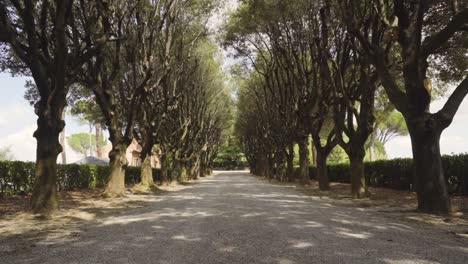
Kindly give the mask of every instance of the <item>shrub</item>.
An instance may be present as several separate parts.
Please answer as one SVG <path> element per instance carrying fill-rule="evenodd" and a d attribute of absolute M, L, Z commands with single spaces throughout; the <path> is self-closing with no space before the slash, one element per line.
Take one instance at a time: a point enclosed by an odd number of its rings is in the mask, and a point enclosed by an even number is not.
<path fill-rule="evenodd" d="M 393 189 L 414 191 L 413 174 L 413 164 L 412 159 L 381 160 L 372 162 L 366 162 L 365 167 L 366 181 L 369 186 L 391 188 Z M 450 156 L 447 155 L 442 157 L 443 166 L 448 188 L 450 194 L 461 195 L 468 195 L 468 154 L 461 154 Z M 331 182 L 336 182 L 349 183 L 351 177 L 349 164 L 327 165 L 328 175 Z M 310 175 L 312 179 L 316 179 L 316 167 L 310 167 Z"/>
<path fill-rule="evenodd" d="M 59 191 L 77 189 L 103 187 L 107 182 L 110 171 L 109 166 L 89 165 L 79 165 L 75 164 L 61 165 L 57 165 L 57 187 Z M 35 174 L 35 163 L 30 162 L 12 161 L 0 161 L 0 194 L 10 195 L 13 194 L 26 193 L 32 190 Z M 128 167 L 126 171 L 125 182 L 128 186 L 140 182 L 140 167 Z M 160 179 L 160 169 L 153 169 L 153 177 L 156 182 Z"/>
<path fill-rule="evenodd" d="M 225 159 L 227 160 L 216 160 L 213 162 L 213 166 L 215 169 L 224 170 L 241 170 L 249 167 L 248 163 L 246 161 L 236 160 L 229 160 Z"/>

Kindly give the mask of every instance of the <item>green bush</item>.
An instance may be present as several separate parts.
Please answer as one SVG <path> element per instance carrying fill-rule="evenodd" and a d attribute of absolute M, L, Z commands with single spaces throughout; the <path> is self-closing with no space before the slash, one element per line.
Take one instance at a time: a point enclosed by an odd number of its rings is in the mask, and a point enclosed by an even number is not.
<path fill-rule="evenodd" d="M 366 181 L 369 186 L 391 188 L 401 190 L 409 190 L 414 191 L 413 176 L 413 163 L 412 159 L 395 159 L 391 160 L 382 160 L 371 162 L 365 162 L 365 169 Z M 464 195 L 468 195 L 468 154 L 462 154 L 450 156 L 447 155 L 442 157 L 444 172 L 447 182 L 450 195 L 451 194 Z M 331 182 L 336 182 L 349 183 L 351 175 L 349 164 L 327 165 L 328 175 Z M 310 167 L 310 177 L 315 180 L 316 172 L 316 167 Z"/>
<path fill-rule="evenodd" d="M 89 165 L 79 165 L 75 164 L 61 165 L 57 165 L 57 187 L 59 191 L 77 189 L 103 187 L 107 182 L 110 171 L 109 166 Z M 30 162 L 12 161 L 0 161 L 0 194 L 12 195 L 11 194 L 27 193 L 31 191 L 33 186 L 35 169 L 35 163 Z M 126 171 L 125 182 L 128 185 L 133 185 L 139 182 L 140 178 L 140 167 L 128 167 Z M 156 182 L 160 179 L 160 169 L 153 169 L 153 177 Z"/>
<path fill-rule="evenodd" d="M 249 167 L 248 163 L 246 161 L 234 160 L 216 160 L 213 162 L 213 166 L 215 169 L 224 170 L 241 170 Z"/>

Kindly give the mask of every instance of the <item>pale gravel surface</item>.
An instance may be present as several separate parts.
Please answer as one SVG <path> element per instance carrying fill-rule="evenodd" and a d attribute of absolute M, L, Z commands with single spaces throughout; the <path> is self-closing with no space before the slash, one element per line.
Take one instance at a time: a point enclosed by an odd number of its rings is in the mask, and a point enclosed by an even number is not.
<path fill-rule="evenodd" d="M 468 263 L 468 244 L 450 233 L 424 225 L 420 225 L 394 220 L 374 210 L 345 207 L 332 203 L 326 199 L 308 197 L 293 189 L 271 184 L 242 172 L 223 172 L 193 184 L 182 190 L 166 194 L 156 201 L 139 204 L 139 208 L 128 209 L 75 226 L 67 235 L 58 236 L 48 233 L 10 237 L 0 237 L 0 263 L 194 263 L 198 264 L 221 263 L 278 263 L 282 264 L 311 263 Z"/>

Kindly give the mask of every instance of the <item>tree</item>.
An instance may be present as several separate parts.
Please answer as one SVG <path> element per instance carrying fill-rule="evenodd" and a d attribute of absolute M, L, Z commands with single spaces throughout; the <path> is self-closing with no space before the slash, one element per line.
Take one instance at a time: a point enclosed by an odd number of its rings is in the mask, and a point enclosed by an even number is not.
<path fill-rule="evenodd" d="M 452 211 L 441 161 L 439 141 L 442 133 L 451 123 L 460 105 L 468 92 L 468 81 L 466 63 L 466 46 L 467 36 L 464 32 L 468 22 L 468 7 L 466 2 L 452 1 L 458 5 L 450 5 L 449 1 L 435 1 L 401 0 L 387 1 L 368 0 L 364 1 L 340 1 L 343 17 L 352 32 L 361 42 L 377 70 L 388 97 L 397 110 L 403 114 L 407 124 L 412 144 L 415 174 L 415 182 L 418 200 L 418 209 L 425 212 L 446 213 Z M 460 81 L 440 111 L 431 114 L 429 107 L 432 93 L 432 82 L 429 75 L 444 76 L 436 73 L 450 73 L 451 81 Z M 394 65 L 399 65 L 401 69 L 395 69 Z M 366 35 L 365 30 L 373 32 Z M 462 67 L 453 67 L 455 64 Z"/>
<path fill-rule="evenodd" d="M 67 138 L 68 145 L 76 152 L 77 152 L 84 155 L 85 157 L 94 155 L 92 154 L 93 146 L 99 145 L 103 146 L 107 143 L 102 134 L 100 139 L 98 139 L 100 143 L 96 143 L 96 137 L 91 137 L 91 135 L 87 133 L 79 133 L 77 134 L 73 134 Z"/>
<path fill-rule="evenodd" d="M 103 128 L 105 128 L 105 121 L 101 111 L 92 92 L 87 88 L 80 85 L 73 85 L 70 94 L 68 98 L 68 103 L 70 107 L 69 112 L 74 116 L 78 118 L 80 122 L 84 123 L 89 125 L 89 140 L 91 143 L 92 131 L 94 127 L 95 133 L 94 137 L 96 156 L 103 159 L 102 147 L 105 147 L 106 142 L 102 140 L 103 132 Z"/>
<path fill-rule="evenodd" d="M 36 168 L 36 176 L 31 201 L 32 211 L 48 213 L 58 208 L 56 184 L 57 179 L 56 170 L 56 163 L 57 157 L 62 150 L 59 140 L 59 135 L 65 125 L 62 119 L 62 112 L 66 105 L 66 98 L 70 86 L 75 80 L 76 75 L 86 61 L 95 55 L 96 47 L 107 41 L 104 33 L 99 31 L 96 25 L 103 20 L 103 10 L 107 6 L 101 1 L 80 1 L 81 5 L 76 1 L 70 0 L 44 1 L 17 1 L 7 0 L 0 3 L 0 43 L 2 50 L 2 68 L 7 69 L 16 74 L 26 74 L 32 76 L 40 99 L 35 103 L 35 112 L 38 117 L 37 124 L 37 129 L 34 134 L 37 141 Z M 93 32 L 84 30 L 87 25 L 87 29 L 94 28 Z"/>
<path fill-rule="evenodd" d="M 87 133 L 81 133 L 77 134 L 73 134 L 67 138 L 68 144 L 74 151 L 84 155 L 85 157 L 90 156 L 92 156 L 91 149 L 92 151 L 92 146 L 95 142 L 94 141 L 90 141 L 90 135 Z"/>
<path fill-rule="evenodd" d="M 408 135 L 408 129 L 405 122 L 404 118 L 400 113 L 396 111 L 392 111 L 385 116 L 385 118 L 381 118 L 382 122 L 379 122 L 376 126 L 377 135 L 377 139 L 384 145 L 396 137 Z"/>

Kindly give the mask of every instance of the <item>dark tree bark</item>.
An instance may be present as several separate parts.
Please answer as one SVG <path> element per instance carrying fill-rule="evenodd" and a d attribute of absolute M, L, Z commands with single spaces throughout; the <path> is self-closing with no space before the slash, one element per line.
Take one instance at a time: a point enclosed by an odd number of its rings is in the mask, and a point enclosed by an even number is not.
<path fill-rule="evenodd" d="M 407 122 L 412 144 L 413 158 L 414 162 L 415 184 L 418 200 L 418 209 L 425 212 L 442 213 L 450 212 L 451 208 L 450 198 L 448 192 L 446 182 L 443 171 L 439 142 L 442 129 L 432 114 L 426 114 L 421 117 L 409 120 Z"/>
<path fill-rule="evenodd" d="M 168 176 L 168 170 L 167 157 L 166 153 L 162 152 L 159 157 L 160 159 L 161 168 L 160 183 L 162 186 L 167 185 L 169 181 Z"/>
<path fill-rule="evenodd" d="M 362 16 L 356 16 L 352 6 L 344 5 L 344 9 L 350 8 L 346 16 L 350 30 L 367 49 L 363 50 L 371 56 L 379 74 L 383 86 L 390 100 L 403 115 L 407 123 L 412 141 L 413 156 L 415 167 L 415 181 L 418 198 L 418 209 L 425 212 L 440 213 L 451 213 L 451 207 L 442 166 L 439 145 L 440 136 L 443 130 L 449 126 L 461 103 L 468 92 L 468 77 L 464 79 L 448 99 L 442 110 L 434 114 L 429 113 L 432 86 L 427 74 L 429 63 L 428 58 L 434 54 L 450 53 L 450 42 L 457 33 L 465 31 L 468 20 L 468 9 L 465 5 L 461 10 L 457 5 L 452 5 L 452 12 L 435 14 L 439 16 L 448 15 L 450 19 L 441 19 L 439 24 L 426 32 L 426 19 L 430 12 L 440 12 L 430 8 L 442 3 L 427 1 L 408 0 L 400 1 L 395 1 L 378 6 L 375 12 L 369 12 Z M 362 20 L 373 21 L 371 34 L 362 33 L 359 25 Z M 389 21 L 387 11 L 390 6 L 397 18 L 395 25 L 391 27 L 383 21 Z M 401 59 L 402 72 L 392 73 L 392 64 Z M 390 30 L 395 37 L 392 41 L 379 39 L 384 34 L 388 35 Z M 395 53 L 391 48 L 394 44 L 398 46 L 399 53 Z M 399 85 L 401 77 L 404 83 L 403 88 Z"/>
<path fill-rule="evenodd" d="M 37 2 L 33 1 L 1 1 L 0 6 L 0 42 L 7 44 L 10 52 L 14 53 L 21 62 L 17 65 L 5 65 L 15 73 L 19 68 L 20 73 L 28 72 L 34 80 L 40 98 L 34 107 L 37 117 L 37 129 L 34 134 L 37 144 L 35 179 L 31 201 L 32 210 L 36 213 L 49 213 L 58 208 L 56 162 L 58 156 L 63 150 L 58 138 L 65 125 L 62 116 L 66 103 L 66 97 L 70 86 L 74 81 L 76 71 L 81 68 L 84 62 L 92 57 L 94 47 L 92 42 L 83 43 L 80 35 L 89 33 L 76 31 L 74 16 L 74 0 L 58 0 L 53 3 L 46 1 Z M 89 10 L 88 18 L 93 17 L 93 13 Z"/>
<path fill-rule="evenodd" d="M 302 185 L 306 185 L 310 184 L 309 167 L 308 143 L 308 137 L 304 137 L 306 138 L 303 138 L 298 141 L 299 149 L 299 160 L 300 166 L 299 171 L 299 178 L 300 182 Z"/>
<path fill-rule="evenodd" d="M 351 168 L 351 194 L 352 198 L 359 199 L 368 197 L 369 195 L 367 188 L 364 167 L 364 161 L 365 152 L 363 144 L 356 144 L 350 147 L 351 149 L 349 154 L 348 154 L 350 162 Z"/>
<path fill-rule="evenodd" d="M 290 143 L 288 147 L 288 151 L 286 159 L 287 159 L 287 177 L 289 182 L 293 182 L 295 181 L 294 174 L 294 144 Z"/>
<path fill-rule="evenodd" d="M 328 154 L 324 152 L 320 151 L 317 151 L 317 161 L 316 170 L 317 180 L 319 184 L 319 189 L 322 190 L 329 190 L 330 186 L 329 179 L 327 171 L 327 162 Z"/>

